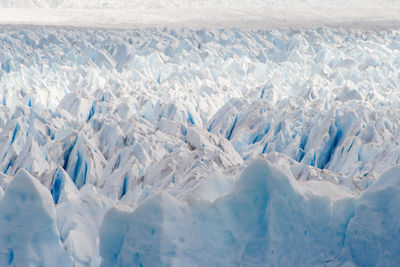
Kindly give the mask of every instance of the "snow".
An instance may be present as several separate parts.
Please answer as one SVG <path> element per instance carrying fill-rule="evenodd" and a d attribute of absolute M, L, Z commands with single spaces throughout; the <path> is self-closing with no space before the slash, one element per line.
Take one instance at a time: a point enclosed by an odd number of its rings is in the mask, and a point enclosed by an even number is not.
<path fill-rule="evenodd" d="M 6 1 L 0 2 L 0 147 L 0 265 L 83 266 L 251 266 L 366 266 L 395 265 L 398 261 L 398 223 L 400 110 L 400 77 L 398 71 L 400 59 L 399 5 L 396 1 L 376 2 L 343 1 L 327 2 L 262 1 L 246 2 L 169 1 L 140 3 L 133 1 Z"/>
<path fill-rule="evenodd" d="M 329 4 L 315 0 L 313 6 L 302 1 L 273 1 L 261 1 L 256 5 L 250 1 L 225 1 L 220 3 L 211 1 L 188 1 L 181 3 L 173 4 L 169 1 L 127 1 L 127 5 L 120 6 L 116 4 L 115 8 L 110 8 L 86 1 L 78 1 L 74 4 L 56 5 L 49 9 L 47 4 L 42 7 L 38 5 L 14 5 L 15 8 L 6 8 L 12 3 L 18 2 L 5 0 L 6 4 L 0 5 L 0 25 L 23 25 L 31 29 L 33 25 L 45 25 L 60 26 L 123 29 L 132 28 L 165 27 L 201 29 L 203 27 L 215 29 L 226 28 L 236 28 L 257 30 L 262 29 L 306 29 L 324 26 L 337 28 L 373 30 L 381 30 L 400 27 L 400 1 L 330 1 Z"/>
<path fill-rule="evenodd" d="M 106 9 L 125 8 L 139 8 L 162 7 L 175 6 L 173 7 L 204 6 L 221 6 L 225 7 L 246 5 L 251 6 L 264 6 L 287 7 L 292 5 L 317 6 L 335 6 L 342 5 L 347 6 L 358 5 L 371 6 L 394 5 L 398 4 L 398 0 L 385 0 L 381 1 L 369 0 L 352 0 L 348 1 L 342 0 L 324 0 L 320 1 L 314 0 L 282 0 L 278 1 L 274 0 L 250 0 L 240 1 L 230 0 L 226 1 L 214 0 L 168 0 L 160 1 L 150 0 L 145 2 L 136 0 L 89 0 L 85 1 L 71 0 L 15 0 L 11 2 L 6 0 L 1 0 L 0 6 L 4 7 L 21 8 L 72 8 L 76 9 L 89 8 L 102 8 Z"/>

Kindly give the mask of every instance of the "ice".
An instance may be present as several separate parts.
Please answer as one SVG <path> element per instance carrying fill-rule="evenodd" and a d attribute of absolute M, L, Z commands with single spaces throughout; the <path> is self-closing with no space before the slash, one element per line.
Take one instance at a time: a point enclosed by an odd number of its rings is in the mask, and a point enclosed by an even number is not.
<path fill-rule="evenodd" d="M 354 216 L 348 226 L 346 233 L 346 242 L 345 240 L 346 249 L 343 258 L 347 257 L 351 258 L 356 266 L 366 265 L 367 266 L 389 265 L 400 260 L 398 253 L 399 249 L 396 234 L 399 230 L 398 220 L 399 208 L 398 209 L 399 196 L 400 168 L 397 166 L 384 173 L 372 186 L 365 190 L 355 206 Z"/>
<path fill-rule="evenodd" d="M 371 23 L 352 17 L 336 27 L 313 27 L 319 20 L 288 29 L 278 22 L 267 27 L 262 17 L 254 16 L 256 28 L 239 27 L 223 16 L 211 27 L 183 27 L 178 20 L 171 20 L 162 27 L 149 23 L 152 18 L 146 9 L 135 19 L 142 20 L 146 27 L 133 26 L 117 16 L 119 11 L 83 9 L 75 12 L 74 17 L 91 12 L 105 15 L 104 24 L 113 13 L 117 29 L 72 27 L 59 16 L 61 27 L 8 25 L 0 29 L 0 206 L 4 224 L 0 245 L 4 264 L 52 266 L 58 262 L 78 266 L 133 266 L 137 265 L 208 266 L 250 265 L 255 266 L 325 266 L 392 265 L 397 263 L 397 168 L 384 172 L 400 163 L 399 88 L 400 37 L 395 19 L 393 29 L 385 28 L 383 19 L 373 28 L 368 28 Z M 246 26 L 253 15 L 269 9 L 225 9 L 229 18 L 247 17 Z M 198 14 L 219 15 L 222 9 L 200 7 Z M 390 18 L 396 14 L 395 4 L 393 9 L 377 9 L 377 20 L 384 13 Z M 38 201 L 22 202 L 20 194 L 33 191 Z M 58 12 L 68 11 L 54 8 L 52 16 L 58 17 Z M 181 9 L 188 16 L 197 9 Z M 15 219 L 7 221 L 8 210 Z M 50 9 L 39 9 L 37 15 Z M 168 11 L 159 18 L 168 18 Z M 41 226 L 32 228 L 30 222 Z"/>
<path fill-rule="evenodd" d="M 6 266 L 37 266 L 41 265 L 48 266 L 72 266 L 72 261 L 70 257 L 63 248 L 56 225 L 56 211 L 49 191 L 25 170 L 20 170 L 8 186 L 6 191 L 0 202 L 1 223 L 0 232 L 0 257 L 1 265 Z"/>
<path fill-rule="evenodd" d="M 364 265 L 389 264 L 398 261 L 396 237 L 391 234 L 398 231 L 396 224 L 399 172 L 398 166 L 387 172 L 358 199 L 328 182 L 317 182 L 299 183 L 264 161 L 258 160 L 249 166 L 243 173 L 230 193 L 211 202 L 202 200 L 188 200 L 182 203 L 167 193 L 160 193 L 147 200 L 131 213 L 124 210 L 115 209 L 108 212 L 101 228 L 100 237 L 100 254 L 103 258 L 103 266 L 123 266 L 131 264 L 138 266 L 152 264 L 183 266 L 204 266 L 239 265 L 254 266 L 282 264 L 286 266 L 297 265 L 303 266 L 320 265 L 338 266 L 344 264 Z M 387 249 L 388 241 L 391 245 Z"/>
<path fill-rule="evenodd" d="M 116 259 L 117 259 L 125 240 L 125 236 L 128 230 L 131 210 L 112 208 L 107 213 L 101 227 L 100 231 L 102 234 L 102 238 L 107 239 L 107 242 L 100 242 L 100 254 L 103 260 L 102 265 L 105 266 L 111 266 L 116 264 Z"/>
<path fill-rule="evenodd" d="M 136 266 L 153 264 L 181 266 L 188 265 L 194 266 L 249 265 L 253 266 L 282 264 L 287 266 L 297 264 L 304 266 L 311 265 L 323 265 L 335 258 L 340 252 L 343 245 L 346 227 L 354 209 L 354 201 L 350 194 L 335 201 L 329 201 L 329 193 L 322 196 L 307 194 L 298 182 L 260 159 L 255 162 L 244 171 L 231 192 L 213 202 L 201 200 L 179 201 L 167 193 L 161 193 L 147 200 L 129 215 L 126 211 L 112 211 L 107 214 L 101 229 L 100 237 L 101 247 L 118 244 L 109 249 L 101 250 L 104 267 L 115 264 L 121 266 L 132 264 Z M 339 189 L 332 187 L 334 192 Z"/>
<path fill-rule="evenodd" d="M 93 257 L 98 249 L 98 232 L 104 215 L 108 209 L 112 206 L 112 202 L 106 197 L 98 192 L 98 190 L 91 185 L 84 185 L 81 189 L 79 193 L 76 197 L 71 198 L 57 206 L 57 225 L 60 232 L 60 237 L 67 251 L 72 256 L 75 266 L 88 266 L 91 262 Z"/>
<path fill-rule="evenodd" d="M 78 190 L 66 171 L 60 167 L 56 169 L 52 175 L 52 178 L 50 187 L 50 191 L 52 195 L 55 204 L 60 204 L 67 201 L 72 198 L 75 197 L 78 192 Z"/>

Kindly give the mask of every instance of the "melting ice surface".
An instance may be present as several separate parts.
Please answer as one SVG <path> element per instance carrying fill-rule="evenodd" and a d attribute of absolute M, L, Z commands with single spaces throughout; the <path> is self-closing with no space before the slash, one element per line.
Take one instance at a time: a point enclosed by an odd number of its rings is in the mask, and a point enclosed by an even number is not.
<path fill-rule="evenodd" d="M 51 27 L 4 26 L 0 31 L 0 172 L 0 266 L 299 266 L 386 266 L 399 264 L 400 202 L 400 146 L 400 90 L 400 35 L 398 30 L 366 31 L 322 27 L 298 31 L 290 30 L 272 30 L 161 28 L 104 30 Z"/>

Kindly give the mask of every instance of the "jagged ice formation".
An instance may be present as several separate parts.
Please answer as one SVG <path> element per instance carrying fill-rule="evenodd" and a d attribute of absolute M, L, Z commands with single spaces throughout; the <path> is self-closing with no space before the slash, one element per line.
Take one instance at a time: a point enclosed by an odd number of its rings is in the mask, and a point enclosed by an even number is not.
<path fill-rule="evenodd" d="M 69 29 L 53 27 L 20 28 L 6 27 L 0 30 L 0 158 L 0 236 L 0 265 L 54 265 L 54 261 L 67 266 L 144 266 L 155 265 L 190 266 L 331 265 L 380 266 L 398 263 L 399 171 L 397 166 L 400 158 L 399 133 L 400 34 L 397 30 L 367 31 L 321 28 L 301 31 L 285 30 L 198 29 L 151 28 L 136 30 Z"/>

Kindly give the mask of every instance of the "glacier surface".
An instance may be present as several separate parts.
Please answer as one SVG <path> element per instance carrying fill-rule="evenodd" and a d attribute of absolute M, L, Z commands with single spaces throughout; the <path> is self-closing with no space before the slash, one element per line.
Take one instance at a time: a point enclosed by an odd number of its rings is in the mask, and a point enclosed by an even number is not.
<path fill-rule="evenodd" d="M 202 200 L 188 200 L 182 203 L 167 193 L 161 192 L 145 201 L 141 206 L 131 213 L 124 210 L 112 209 L 107 213 L 100 231 L 100 253 L 103 258 L 102 266 L 162 266 L 320 266 L 389 266 L 399 261 L 397 235 L 391 234 L 399 231 L 399 190 L 400 168 L 396 167 L 383 174 L 379 181 L 366 190 L 359 199 L 345 198 L 334 201 L 326 196 L 317 196 L 307 192 L 307 184 L 300 184 L 292 177 L 286 175 L 263 160 L 257 160 L 244 171 L 231 192 L 213 202 Z"/>
<path fill-rule="evenodd" d="M 56 27 L 8 26 L 0 28 L 0 172 L 0 265 L 31 266 L 171 266 L 313 266 L 385 266 L 399 263 L 399 174 L 400 147 L 399 102 L 400 33 L 397 29 L 375 30 L 357 30 L 322 27 L 303 30 L 263 29 L 193 29 L 189 28 L 99 29 Z"/>
<path fill-rule="evenodd" d="M 242 1 L 230 0 L 226 1 L 216 0 L 164 0 L 160 1 L 152 0 L 147 1 L 129 0 L 89 0 L 85 1 L 73 0 L 16 0 L 12 1 L 4 0 L 0 0 L 0 7 L 13 8 L 73 8 L 77 9 L 82 8 L 96 9 L 107 8 L 136 8 L 141 7 L 145 8 L 154 7 L 167 7 L 174 6 L 178 7 L 193 6 L 223 6 L 227 7 L 234 6 L 241 6 L 245 5 L 252 6 L 268 6 L 287 7 L 292 5 L 323 6 L 352 5 L 359 5 L 382 6 L 382 4 L 398 4 L 399 0 L 385 0 L 381 1 L 369 0 L 352 0 L 348 1 L 342 0 L 282 0 L 278 1 L 274 0 L 248 0 Z"/>

